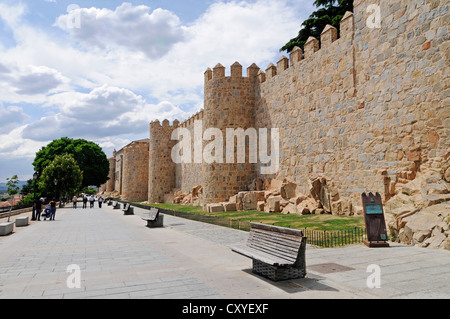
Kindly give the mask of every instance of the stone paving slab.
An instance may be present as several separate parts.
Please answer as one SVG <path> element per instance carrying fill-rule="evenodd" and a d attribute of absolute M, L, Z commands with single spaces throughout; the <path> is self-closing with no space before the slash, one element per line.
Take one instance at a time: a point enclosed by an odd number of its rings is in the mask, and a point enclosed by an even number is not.
<path fill-rule="evenodd" d="M 251 260 L 231 251 L 230 246 L 246 242 L 248 236 L 246 232 L 165 215 L 165 227 L 149 229 L 140 217 L 145 210 L 135 207 L 135 215 L 124 216 L 122 211 L 105 206 L 101 209 L 97 208 L 58 209 L 55 221 L 34 222 L 8 236 L 0 238 L 0 298 L 85 299 L 224 299 L 297 299 L 408 298 L 450 298 L 450 275 L 447 268 L 450 263 L 450 252 L 441 250 L 430 250 L 393 244 L 388 248 L 371 249 L 361 245 L 320 249 L 308 245 L 306 253 L 308 278 L 274 282 L 251 273 Z M 72 264 L 79 265 L 81 276 L 81 288 L 68 288 L 67 283 L 70 274 L 66 268 Z M 369 288 L 366 283 L 372 272 L 367 272 L 367 266 L 378 265 L 381 272 L 380 288 Z M 327 263 L 336 265 L 336 269 L 347 269 L 323 274 L 317 266 Z"/>

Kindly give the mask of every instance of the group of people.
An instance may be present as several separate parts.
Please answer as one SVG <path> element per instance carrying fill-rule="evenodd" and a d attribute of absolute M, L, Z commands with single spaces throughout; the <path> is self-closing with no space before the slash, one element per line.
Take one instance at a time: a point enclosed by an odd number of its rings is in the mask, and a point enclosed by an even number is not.
<path fill-rule="evenodd" d="M 42 216 L 46 221 L 47 217 L 50 220 L 55 220 L 57 200 L 54 198 L 45 206 L 45 201 L 43 197 L 37 198 L 34 202 L 33 207 L 35 211 L 36 220 L 40 221 Z M 82 200 L 83 204 L 83 208 L 87 208 L 87 202 L 90 201 L 90 208 L 94 207 L 95 198 L 92 194 L 88 199 L 88 196 L 84 195 Z M 73 204 L 73 208 L 76 209 L 78 200 L 77 196 L 75 195 L 72 200 Z M 100 209 L 102 207 L 103 199 L 101 195 L 97 200 Z"/>
<path fill-rule="evenodd" d="M 89 198 L 85 195 L 83 195 L 82 201 L 83 203 L 83 207 L 81 208 L 87 208 L 87 203 L 89 200 L 90 204 L 90 208 L 93 208 L 94 206 L 95 198 L 92 194 Z M 75 209 L 77 208 L 78 199 L 76 195 L 75 194 L 72 200 L 74 210 Z M 100 209 L 102 206 L 103 200 L 104 199 L 100 196 L 97 201 Z"/>
<path fill-rule="evenodd" d="M 42 197 L 40 198 L 35 200 L 34 205 L 36 219 L 39 221 L 41 220 L 41 214 L 45 221 L 48 217 L 49 219 L 50 220 L 55 220 L 56 210 L 56 205 L 57 201 L 54 197 L 47 205 L 45 205 L 45 201 Z"/>

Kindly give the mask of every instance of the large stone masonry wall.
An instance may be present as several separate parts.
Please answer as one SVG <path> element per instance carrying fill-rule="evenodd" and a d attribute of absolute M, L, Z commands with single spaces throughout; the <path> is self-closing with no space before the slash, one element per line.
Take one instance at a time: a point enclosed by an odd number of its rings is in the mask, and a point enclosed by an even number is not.
<path fill-rule="evenodd" d="M 354 42 L 357 92 L 357 100 L 365 115 L 363 124 L 371 138 L 363 142 L 360 156 L 376 157 L 378 166 L 384 166 L 388 168 L 386 179 L 390 186 L 385 189 L 394 195 L 396 183 L 402 184 L 415 177 L 415 172 L 421 164 L 435 157 L 443 157 L 450 146 L 449 134 L 450 124 L 450 108 L 449 47 L 450 5 L 448 1 L 442 0 L 377 1 L 381 9 L 381 28 L 369 28 L 366 22 L 368 1 L 355 0 L 355 38 Z"/>
<path fill-rule="evenodd" d="M 326 28 L 322 34 L 320 51 L 318 39 L 310 38 L 305 45 L 304 52 L 297 48 L 290 54 L 290 61 L 284 56 L 275 65 L 270 64 L 264 73 L 260 72 L 260 97 L 256 113 L 256 127 L 279 128 L 280 136 L 280 169 L 274 178 L 281 179 L 288 177 L 301 186 L 301 191 L 307 194 L 308 178 L 324 173 L 334 179 L 341 179 L 339 173 L 350 169 L 349 162 L 354 155 L 350 149 L 349 132 L 355 130 L 356 116 L 350 113 L 357 111 L 355 99 L 353 47 L 352 49 L 353 27 L 353 16 L 349 12 L 341 22 L 341 38 L 337 40 L 337 30 L 332 27 Z"/>
<path fill-rule="evenodd" d="M 148 202 L 162 202 L 165 195 L 176 187 L 186 193 L 199 184 L 203 186 L 203 203 L 224 201 L 240 191 L 245 190 L 256 175 L 263 178 L 290 179 L 297 183 L 299 192 L 308 193 L 311 179 L 322 175 L 332 181 L 340 196 L 351 198 L 354 204 L 359 205 L 361 192 L 380 192 L 386 200 L 399 189 L 399 185 L 413 179 L 421 164 L 434 157 L 443 156 L 450 147 L 449 46 L 450 4 L 444 0 L 354 0 L 354 13 L 347 13 L 341 21 L 339 38 L 336 29 L 327 25 L 319 39 L 310 38 L 302 51 L 296 47 L 288 57 L 282 57 L 275 65 L 271 64 L 262 72 L 256 65 L 249 66 L 246 77 L 242 75 L 242 66 L 238 63 L 231 65 L 231 76 L 225 76 L 225 68 L 219 64 L 213 69 L 205 72 L 204 110 L 182 123 L 182 127 L 188 128 L 193 138 L 194 119 L 202 119 L 203 130 L 218 127 L 225 138 L 227 128 L 278 128 L 280 133 L 280 169 L 275 175 L 261 176 L 260 167 L 248 163 L 248 150 L 245 164 L 195 163 L 174 164 L 171 158 L 171 150 L 177 141 L 170 141 L 171 133 L 179 125 L 177 120 L 171 127 L 168 121 L 150 123 L 150 136 L 148 182 Z M 115 191 L 121 189 L 123 154 L 119 151 L 115 156 Z M 369 5 L 379 5 L 381 28 L 373 28 L 367 23 L 374 13 L 367 10 Z M 202 141 L 203 148 L 209 142 Z M 224 144 L 224 163 L 226 153 Z"/>
<path fill-rule="evenodd" d="M 188 194 L 195 187 L 202 184 L 202 167 L 201 163 L 194 163 L 194 146 L 191 149 L 191 163 L 181 163 L 176 165 L 176 188 L 180 190 L 184 194 Z M 180 124 L 179 127 L 188 129 L 190 133 L 192 144 L 196 135 L 194 133 L 194 127 L 195 121 L 200 121 L 203 128 L 203 122 L 204 110 L 200 110 L 200 111 L 190 117 Z M 202 136 L 196 138 L 202 138 L 203 130 L 200 132 Z"/>
<path fill-rule="evenodd" d="M 150 141 L 149 148 L 148 181 L 148 202 L 153 203 L 164 202 L 164 195 L 172 191 L 176 185 L 176 165 L 172 159 L 171 155 L 171 151 L 176 142 L 176 141 L 171 140 L 172 131 L 178 127 L 179 123 L 180 122 L 176 121 L 171 126 L 168 120 L 164 120 L 161 125 L 159 121 L 150 122 Z"/>
<path fill-rule="evenodd" d="M 123 186 L 123 147 L 122 149 L 116 152 L 114 152 L 115 164 L 114 163 L 115 171 L 115 175 L 114 173 L 115 180 L 114 187 L 114 191 L 120 195 L 122 194 Z"/>
<path fill-rule="evenodd" d="M 135 141 L 127 145 L 123 150 L 123 167 L 122 190 L 121 198 L 124 200 L 134 202 L 147 200 L 148 196 L 148 180 L 149 172 L 148 174 L 149 162 L 149 139 L 145 139 L 143 140 Z"/>
<path fill-rule="evenodd" d="M 320 50 L 317 39 L 310 38 L 305 46 L 304 59 L 301 50 L 293 50 L 289 59 L 283 58 L 278 61 L 277 66 L 271 65 L 260 76 L 260 97 L 256 113 L 256 127 L 278 127 L 280 131 L 280 170 L 275 177 L 279 179 L 290 178 L 298 184 L 303 192 L 307 192 L 308 179 L 321 175 L 333 180 L 341 195 L 348 196 L 358 203 L 361 192 L 366 191 L 379 192 L 387 198 L 397 182 L 414 176 L 414 169 L 429 156 L 443 156 L 449 145 L 448 133 L 449 125 L 448 5 L 441 1 L 380 1 L 382 28 L 372 30 L 365 24 L 370 14 L 366 10 L 371 1 L 355 1 L 355 14 L 346 14 L 341 23 L 341 37 L 337 39 L 337 32 L 331 27 L 327 27 L 321 35 Z"/>
<path fill-rule="evenodd" d="M 113 192 L 115 187 L 115 157 L 111 157 L 110 159 L 109 157 L 109 168 L 108 181 L 106 182 L 105 191 L 111 193 L 109 192 Z"/>
<path fill-rule="evenodd" d="M 226 128 L 239 128 L 245 130 L 249 128 L 255 128 L 254 114 L 256 99 L 256 76 L 259 69 L 255 64 L 248 68 L 246 78 L 242 74 L 242 66 L 237 62 L 231 66 L 231 76 L 225 76 L 225 67 L 219 64 L 215 66 L 213 70 L 209 69 L 205 72 L 204 117 L 204 129 L 215 128 L 219 129 L 223 140 L 223 156 L 219 158 L 220 162 L 208 163 L 204 159 L 202 167 L 202 176 L 203 196 L 202 200 L 204 204 L 227 200 L 231 196 L 246 188 L 255 177 L 255 165 L 248 162 L 248 147 L 244 149 L 238 149 L 236 140 L 233 154 L 234 158 L 233 163 L 228 162 L 226 156 Z M 236 154 L 245 151 L 246 156 L 245 163 L 239 163 Z M 205 149 L 210 142 L 203 143 Z M 217 140 L 217 136 L 212 139 Z"/>

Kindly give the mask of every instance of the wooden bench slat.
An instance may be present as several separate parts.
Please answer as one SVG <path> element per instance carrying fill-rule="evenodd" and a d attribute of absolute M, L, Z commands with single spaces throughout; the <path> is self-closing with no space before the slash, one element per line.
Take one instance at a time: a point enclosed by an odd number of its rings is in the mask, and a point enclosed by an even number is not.
<path fill-rule="evenodd" d="M 262 252 L 265 253 L 270 254 L 279 258 L 282 258 L 288 260 L 293 264 L 295 263 L 297 256 L 297 254 L 293 254 L 284 252 L 275 248 L 273 248 L 266 246 L 259 245 L 256 243 L 252 243 L 249 247 Z"/>
<path fill-rule="evenodd" d="M 273 245 L 269 245 L 265 243 L 255 241 L 248 245 L 248 246 L 261 251 L 266 252 L 272 253 L 274 255 L 288 259 L 292 259 L 294 261 L 296 260 L 298 253 L 298 249 L 296 250 L 287 250 L 280 246 Z"/>
<path fill-rule="evenodd" d="M 301 230 L 281 227 L 250 222 L 251 229 L 246 246 L 238 246 L 232 247 L 232 251 L 253 259 L 253 272 L 260 274 L 274 280 L 280 280 L 292 278 L 301 278 L 306 275 L 305 256 L 306 238 Z"/>
<path fill-rule="evenodd" d="M 275 236 L 271 236 L 267 234 L 256 232 L 251 231 L 249 238 L 249 243 L 257 242 L 261 244 L 260 245 L 269 247 L 270 248 L 274 248 L 282 251 L 289 254 L 294 255 L 295 258 L 298 254 L 298 251 L 301 246 L 301 241 L 297 242 L 298 241 L 293 241 L 286 238 Z"/>
<path fill-rule="evenodd" d="M 156 221 L 159 215 L 159 210 L 157 209 L 151 208 L 147 214 L 146 213 L 147 217 L 143 218 L 145 217 L 141 218 L 148 221 Z"/>
<path fill-rule="evenodd" d="M 287 228 L 273 225 L 269 225 L 251 222 L 251 225 L 252 229 L 265 230 L 270 232 L 279 233 L 283 234 L 297 236 L 302 238 L 303 234 L 302 230 L 298 229 Z"/>
<path fill-rule="evenodd" d="M 270 264 L 276 266 L 287 266 L 292 265 L 292 262 L 288 260 L 281 258 L 274 257 L 274 256 L 251 248 L 246 246 L 236 246 L 232 248 L 233 251 L 253 259 L 256 259 L 265 263 Z"/>
<path fill-rule="evenodd" d="M 275 248 L 284 252 L 289 253 L 296 255 L 300 245 L 296 246 L 290 246 L 280 242 L 267 240 L 253 237 L 251 242 L 249 242 L 249 245 L 256 243 L 262 246 L 266 246 L 269 248 Z"/>
<path fill-rule="evenodd" d="M 271 236 L 271 235 L 252 231 L 250 234 L 249 240 L 256 240 L 267 241 L 279 244 L 280 245 L 284 245 L 288 247 L 290 247 L 294 249 L 298 248 L 301 244 L 301 238 L 297 238 L 299 239 L 295 241 L 288 239 L 290 238 L 285 238 L 277 236 Z"/>
<path fill-rule="evenodd" d="M 255 233 L 255 234 L 259 234 L 268 236 L 270 238 L 280 238 L 288 242 L 296 242 L 300 243 L 302 241 L 302 237 L 304 236 L 296 236 L 284 234 L 273 232 L 269 232 L 262 230 L 257 229 L 251 231 Z"/>

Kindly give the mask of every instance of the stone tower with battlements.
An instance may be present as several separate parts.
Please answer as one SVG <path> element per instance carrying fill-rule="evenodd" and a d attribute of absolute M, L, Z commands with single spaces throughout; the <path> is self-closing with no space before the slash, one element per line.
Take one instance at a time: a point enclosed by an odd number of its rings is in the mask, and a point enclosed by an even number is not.
<path fill-rule="evenodd" d="M 178 127 L 179 123 L 180 122 L 176 121 L 171 126 L 168 120 L 164 120 L 161 125 L 159 121 L 150 122 L 150 137 L 149 150 L 148 173 L 148 201 L 151 203 L 164 202 L 164 195 L 172 190 L 176 184 L 176 164 L 172 161 L 171 154 L 172 147 L 175 145 L 175 141 L 171 141 L 171 136 L 174 129 Z"/>
<path fill-rule="evenodd" d="M 236 155 L 244 153 L 235 144 L 231 153 L 236 158 L 233 164 L 228 163 L 225 141 L 228 129 L 279 128 L 279 170 L 270 177 L 278 180 L 289 179 L 295 182 L 302 193 L 309 193 L 309 180 L 322 175 L 332 181 L 337 191 L 334 197 L 349 198 L 357 205 L 361 192 L 379 192 L 385 199 L 394 194 L 418 174 L 418 167 L 432 158 L 448 161 L 450 118 L 449 70 L 450 36 L 449 24 L 450 6 L 446 0 L 380 0 L 375 3 L 379 9 L 379 27 L 371 22 L 377 15 L 369 8 L 375 4 L 368 0 L 354 0 L 354 12 L 347 12 L 340 22 L 340 31 L 329 25 L 324 28 L 319 40 L 310 36 L 303 49 L 295 48 L 288 57 L 283 56 L 276 62 L 261 70 L 255 65 L 248 67 L 246 77 L 242 73 L 242 66 L 236 62 L 231 67 L 230 77 L 225 75 L 225 68 L 219 64 L 204 73 L 204 109 L 179 125 L 193 132 L 195 119 L 201 121 L 204 133 L 211 127 L 223 138 L 222 152 L 211 154 L 218 162 L 175 164 L 171 158 L 171 149 L 177 141 L 170 141 L 171 134 L 178 124 L 151 122 L 150 127 L 148 189 L 148 202 L 163 202 L 165 194 L 178 187 L 185 193 L 197 185 L 203 185 L 202 204 L 225 201 L 231 196 L 247 188 L 253 179 L 263 177 L 259 166 L 248 161 L 249 149 L 245 149 L 246 158 L 244 163 L 237 163 Z M 117 152 L 115 164 L 116 190 L 122 186 L 123 153 Z M 202 141 L 204 155 L 211 151 L 213 136 L 205 135 Z"/>
<path fill-rule="evenodd" d="M 231 149 L 232 153 L 232 161 L 229 160 L 227 150 L 230 145 L 226 145 L 227 129 L 242 129 L 255 128 L 255 108 L 258 95 L 257 75 L 260 68 L 253 64 L 247 70 L 247 76 L 242 75 L 242 66 L 236 61 L 231 67 L 230 76 L 225 76 L 225 67 L 218 63 L 213 70 L 207 69 L 205 73 L 204 100 L 204 129 L 213 128 L 219 129 L 222 135 L 222 158 L 215 157 L 215 163 L 209 163 L 204 159 L 202 169 L 203 203 L 210 203 L 224 201 L 241 190 L 245 190 L 256 175 L 255 164 L 249 162 L 249 153 L 248 144 L 242 149 L 238 148 L 237 138 L 233 138 L 234 144 Z M 245 163 L 239 163 L 237 156 L 239 152 L 245 152 Z"/>

